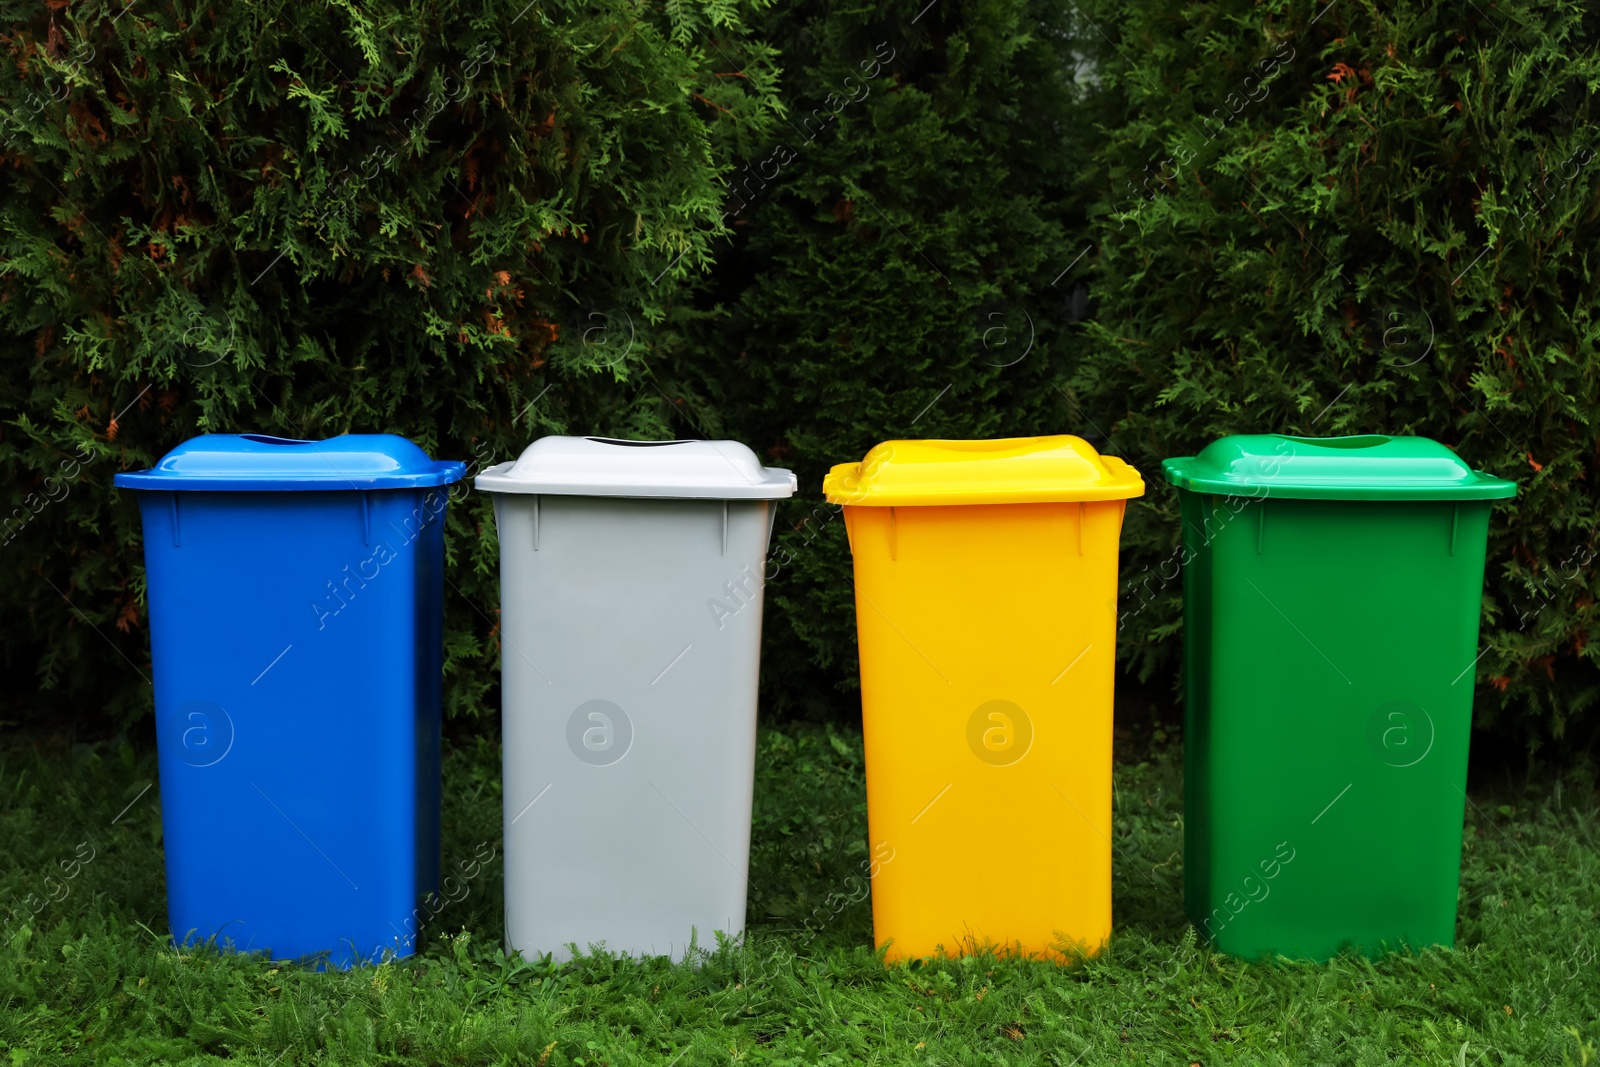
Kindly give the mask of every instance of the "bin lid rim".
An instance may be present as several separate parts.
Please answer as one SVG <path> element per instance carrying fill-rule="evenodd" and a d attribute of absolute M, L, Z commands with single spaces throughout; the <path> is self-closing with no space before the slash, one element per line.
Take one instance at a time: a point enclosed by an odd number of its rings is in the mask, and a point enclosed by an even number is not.
<path fill-rule="evenodd" d="M 1282 434 L 1244 434 L 1221 437 L 1193 456 L 1164 459 L 1163 471 L 1169 483 L 1190 491 L 1241 496 L 1313 499 L 1390 500 L 1478 500 L 1514 498 L 1517 483 L 1472 468 L 1446 445 L 1427 437 L 1375 434 L 1314 438 Z"/>
<path fill-rule="evenodd" d="M 1141 496 L 1145 488 L 1140 473 L 1117 456 L 1101 454 L 1083 438 L 1065 434 L 977 440 L 892 440 L 875 445 L 860 462 L 834 465 L 824 480 L 824 495 L 830 503 L 859 506 L 919 506 L 1108 501 Z"/>
<path fill-rule="evenodd" d="M 479 473 L 473 481 L 478 488 L 493 493 L 644 498 L 742 500 L 769 500 L 791 497 L 797 489 L 796 477 L 789 470 L 763 466 L 754 452 L 741 442 L 726 440 L 635 440 L 589 436 L 548 435 L 531 442 L 516 460 L 504 462 Z"/>
<path fill-rule="evenodd" d="M 115 473 L 112 484 L 122 488 L 171 491 L 331 491 L 437 487 L 460 481 L 467 471 L 464 462 L 432 460 L 417 444 L 393 434 L 345 434 L 319 441 L 282 438 L 261 434 L 205 434 L 186 441 L 171 450 L 149 469 Z"/>

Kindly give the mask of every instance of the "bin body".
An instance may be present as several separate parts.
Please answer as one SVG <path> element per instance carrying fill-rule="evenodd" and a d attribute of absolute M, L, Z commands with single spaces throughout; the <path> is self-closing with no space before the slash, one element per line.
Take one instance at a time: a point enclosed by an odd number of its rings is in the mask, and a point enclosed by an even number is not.
<path fill-rule="evenodd" d="M 890 961 L 988 946 L 1039 957 L 1099 949 L 1111 930 L 1112 691 L 1115 655 L 1118 542 L 1126 498 L 1143 491 L 1137 473 L 1072 437 L 979 442 L 889 442 L 874 449 L 862 464 L 840 465 L 828 476 L 828 499 L 843 506 L 854 564 L 860 655 L 875 939 Z M 1039 468 L 1008 481 L 1013 467 L 1032 463 Z"/>
<path fill-rule="evenodd" d="M 765 555 L 777 499 L 793 493 L 792 475 L 760 467 L 748 449 L 730 442 L 640 443 L 549 437 L 533 443 L 521 459 L 479 475 L 479 487 L 494 492 L 501 556 L 506 935 L 508 948 L 532 959 L 548 953 L 561 960 L 590 949 L 681 958 L 692 941 L 713 946 L 715 933 L 741 934 L 746 907 Z"/>
<path fill-rule="evenodd" d="M 1369 955 L 1393 948 L 1453 944 L 1478 630 L 1491 499 L 1515 492 L 1511 484 L 1474 473 L 1443 447 L 1424 439 L 1379 437 L 1307 439 L 1263 435 L 1222 439 L 1193 460 L 1175 460 L 1183 522 L 1186 680 L 1185 779 L 1185 898 L 1189 919 L 1208 941 L 1229 954 L 1250 958 L 1268 954 L 1323 960 L 1348 947 Z"/>
<path fill-rule="evenodd" d="M 214 434 L 182 445 L 151 471 L 116 476 L 119 484 L 137 489 L 143 525 L 170 929 L 177 944 L 208 941 L 287 959 L 319 958 L 339 967 L 413 949 L 424 895 L 437 891 L 439 873 L 442 536 L 448 481 L 461 477 L 462 464 L 435 464 L 411 443 L 383 435 L 351 435 L 318 443 Z M 277 453 L 251 471 L 261 449 Z"/>

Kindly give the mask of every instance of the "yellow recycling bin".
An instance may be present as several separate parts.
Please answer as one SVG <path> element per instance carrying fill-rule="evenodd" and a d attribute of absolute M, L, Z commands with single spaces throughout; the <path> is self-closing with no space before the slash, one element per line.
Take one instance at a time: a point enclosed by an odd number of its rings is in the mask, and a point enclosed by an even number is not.
<path fill-rule="evenodd" d="M 874 447 L 862 462 L 834 466 L 824 482 L 825 497 L 843 508 L 854 564 L 862 691 L 875 937 L 890 961 L 987 947 L 1037 957 L 1099 951 L 1111 930 L 1111 784 L 1115 611 L 1119 538 L 1126 499 L 1145 491 L 1139 472 L 1072 435 L 981 441 L 890 441 Z"/>

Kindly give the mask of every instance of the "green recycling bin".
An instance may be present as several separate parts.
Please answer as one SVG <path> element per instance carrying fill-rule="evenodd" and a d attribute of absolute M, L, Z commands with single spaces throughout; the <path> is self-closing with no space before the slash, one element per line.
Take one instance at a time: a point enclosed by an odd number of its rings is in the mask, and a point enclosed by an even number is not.
<path fill-rule="evenodd" d="M 1454 943 L 1468 750 L 1490 502 L 1515 496 L 1516 484 L 1474 471 L 1445 446 L 1426 438 L 1371 435 L 1311 439 L 1271 434 L 1224 437 L 1192 457 L 1167 459 L 1162 467 L 1181 498 L 1185 652 L 1185 899 L 1189 919 L 1206 940 L 1229 955 L 1326 959 L 1349 947 L 1370 956 L 1393 949 Z"/>

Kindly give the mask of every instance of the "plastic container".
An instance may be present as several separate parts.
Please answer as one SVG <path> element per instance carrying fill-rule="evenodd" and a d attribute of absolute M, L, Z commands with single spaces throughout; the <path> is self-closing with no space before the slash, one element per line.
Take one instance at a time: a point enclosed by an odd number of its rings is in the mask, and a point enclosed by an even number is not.
<path fill-rule="evenodd" d="M 206 435 L 177 446 L 150 470 L 116 474 L 114 484 L 137 491 L 143 525 L 170 927 L 178 944 L 210 940 L 283 959 L 318 958 L 339 967 L 412 950 L 424 895 L 437 890 L 439 876 L 442 533 L 449 484 L 464 475 L 464 464 L 431 461 L 417 445 L 390 435 L 346 435 L 323 441 L 294 441 L 258 435 Z"/>
<path fill-rule="evenodd" d="M 1118 542 L 1126 500 L 1145 491 L 1138 472 L 1073 436 L 984 441 L 893 441 L 875 446 L 862 462 L 835 466 L 824 483 L 828 501 L 842 506 L 854 561 L 864 728 L 875 936 L 890 961 L 987 945 L 1035 957 L 1097 951 L 1110 934 L 1112 708 Z"/>
<path fill-rule="evenodd" d="M 505 888 L 507 947 L 528 957 L 570 958 L 572 948 L 682 957 L 693 939 L 712 946 L 715 933 L 741 934 L 746 906 L 764 562 L 777 500 L 792 495 L 796 484 L 790 472 L 763 467 L 747 446 L 729 441 L 629 441 L 551 436 L 535 441 L 519 458 L 478 475 L 476 485 L 494 494 L 501 552 Z"/>
<path fill-rule="evenodd" d="M 1442 444 L 1422 438 L 1373 435 L 1314 439 L 1269 434 L 1220 438 L 1195 457 L 1165 460 L 1165 475 L 1181 491 L 1186 661 L 1185 894 L 1190 921 L 1219 949 L 1245 958 L 1269 954 L 1323 960 L 1349 946 L 1367 955 L 1402 946 L 1452 945 L 1454 939 L 1469 737 L 1490 502 L 1515 495 L 1515 484 L 1473 471 Z"/>

